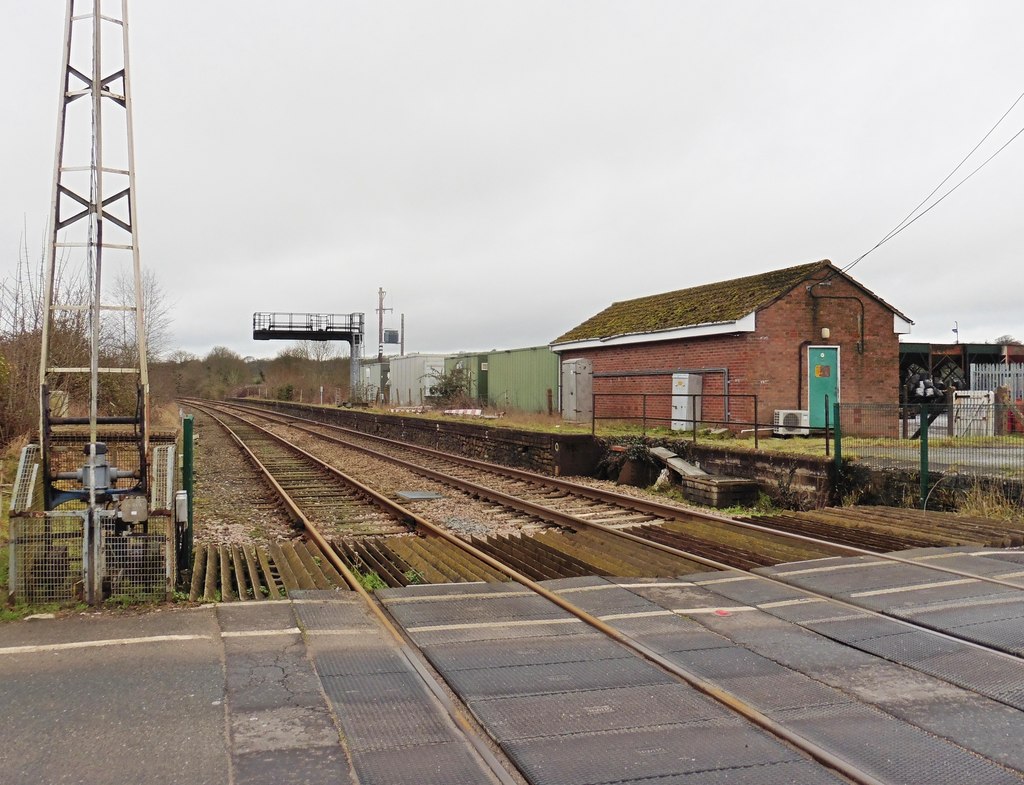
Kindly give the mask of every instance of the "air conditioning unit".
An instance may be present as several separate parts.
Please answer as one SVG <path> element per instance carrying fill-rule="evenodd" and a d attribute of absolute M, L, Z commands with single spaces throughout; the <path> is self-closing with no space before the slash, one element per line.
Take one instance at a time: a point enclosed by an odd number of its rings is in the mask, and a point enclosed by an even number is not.
<path fill-rule="evenodd" d="M 774 424 L 773 433 L 776 435 L 809 435 L 810 431 L 809 424 L 809 412 L 806 410 L 776 410 L 774 416 Z"/>

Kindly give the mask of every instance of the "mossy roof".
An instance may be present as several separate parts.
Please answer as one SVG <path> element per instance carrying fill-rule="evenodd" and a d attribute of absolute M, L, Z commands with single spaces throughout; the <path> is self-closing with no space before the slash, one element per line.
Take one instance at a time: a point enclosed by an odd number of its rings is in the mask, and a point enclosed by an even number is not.
<path fill-rule="evenodd" d="M 827 259 L 816 262 L 744 277 L 615 303 L 553 341 L 553 344 L 608 338 L 614 336 L 653 332 L 702 325 L 732 322 L 771 304 L 808 278 L 825 269 L 837 270 Z"/>

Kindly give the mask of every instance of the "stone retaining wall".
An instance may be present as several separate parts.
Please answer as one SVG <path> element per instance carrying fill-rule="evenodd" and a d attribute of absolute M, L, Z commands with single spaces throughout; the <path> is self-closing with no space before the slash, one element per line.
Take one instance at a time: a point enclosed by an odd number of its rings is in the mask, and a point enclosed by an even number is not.
<path fill-rule="evenodd" d="M 760 491 L 767 495 L 776 506 L 789 509 L 813 509 L 835 503 L 835 467 L 831 459 L 766 452 L 754 452 L 694 443 L 688 440 L 660 440 L 650 446 L 664 446 L 710 474 L 756 481 Z"/>
<path fill-rule="evenodd" d="M 267 406 L 283 413 L 289 413 L 373 435 L 407 442 L 476 459 L 550 475 L 591 475 L 602 456 L 600 445 L 589 435 L 568 435 L 516 430 L 456 420 L 439 420 L 363 411 L 356 409 L 333 408 L 288 402 L 269 402 L 246 399 L 246 403 Z"/>
<path fill-rule="evenodd" d="M 622 464 L 611 456 L 614 442 L 606 442 L 590 436 L 524 431 L 457 420 L 440 420 L 288 402 L 272 402 L 247 399 L 246 403 L 267 406 L 278 411 L 349 428 L 365 433 L 408 442 L 472 458 L 556 476 L 595 476 L 603 474 L 611 479 L 618 478 L 618 468 L 610 471 L 606 467 Z M 649 440 L 647 444 L 665 446 L 712 474 L 754 480 L 761 491 L 782 508 L 806 509 L 824 506 L 835 501 L 834 465 L 830 459 L 733 450 L 723 447 L 694 444 L 687 440 Z"/>

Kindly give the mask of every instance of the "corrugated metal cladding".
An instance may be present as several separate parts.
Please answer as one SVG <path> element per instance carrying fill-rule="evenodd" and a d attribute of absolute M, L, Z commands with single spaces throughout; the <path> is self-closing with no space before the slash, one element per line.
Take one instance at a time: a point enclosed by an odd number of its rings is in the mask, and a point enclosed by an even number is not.
<path fill-rule="evenodd" d="M 450 355 L 416 354 L 390 358 L 389 403 L 397 406 L 420 405 L 427 402 L 434 372 L 448 373 L 457 367 L 465 368 L 469 372 L 471 384 L 470 396 L 485 404 L 501 409 L 514 409 L 529 412 L 549 412 L 549 394 L 552 408 L 558 410 L 558 387 L 560 368 L 558 356 L 545 346 L 481 353 L 462 353 Z"/>
<path fill-rule="evenodd" d="M 497 408 L 518 410 L 530 412 L 547 412 L 549 407 L 549 396 L 555 411 L 558 407 L 559 358 L 547 346 L 492 352 L 487 354 L 487 392 L 488 402 Z"/>
<path fill-rule="evenodd" d="M 445 356 L 438 354 L 411 354 L 390 359 L 390 404 L 399 406 L 422 405 L 426 401 L 430 387 L 436 383 L 433 377 L 437 374 L 443 373 L 445 369 Z"/>
<path fill-rule="evenodd" d="M 488 377 L 488 353 L 459 353 L 461 354 L 446 356 L 444 369 L 446 374 L 457 368 L 464 368 L 469 375 L 470 383 L 469 396 L 483 403 L 487 403 Z"/>
<path fill-rule="evenodd" d="M 365 400 L 372 403 L 382 403 L 386 402 L 389 367 L 389 361 L 363 363 L 361 369 L 363 389 L 362 393 Z"/>

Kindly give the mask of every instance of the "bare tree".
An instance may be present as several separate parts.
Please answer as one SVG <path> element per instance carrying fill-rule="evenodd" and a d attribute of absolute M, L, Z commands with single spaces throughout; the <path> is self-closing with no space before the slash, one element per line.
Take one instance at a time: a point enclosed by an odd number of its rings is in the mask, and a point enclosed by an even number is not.
<path fill-rule="evenodd" d="M 336 347 L 332 342 L 326 341 L 314 341 L 306 340 L 304 341 L 299 341 L 297 345 L 301 348 L 304 357 L 316 363 L 324 363 L 337 357 L 338 355 Z"/>
<path fill-rule="evenodd" d="M 183 364 L 189 362 L 196 361 L 200 359 L 197 355 L 186 350 L 181 349 L 177 349 L 170 352 L 166 359 L 166 361 L 170 363 Z"/>
<path fill-rule="evenodd" d="M 246 384 L 249 375 L 245 362 L 237 353 L 223 346 L 216 346 L 203 358 L 202 363 L 206 372 L 205 379 L 201 392 L 205 397 L 220 398 L 235 394 Z"/>
<path fill-rule="evenodd" d="M 147 267 L 143 271 L 141 284 L 142 290 L 144 326 L 148 361 L 156 361 L 170 349 L 170 335 L 171 313 L 166 295 L 153 270 Z M 136 323 L 134 311 L 120 311 L 116 320 L 110 326 L 105 337 L 110 351 L 121 357 L 129 358 L 137 355 Z M 123 270 L 115 277 L 113 295 L 117 305 L 133 308 L 135 301 L 134 276 Z"/>
<path fill-rule="evenodd" d="M 14 274 L 0 281 L 0 354 L 6 377 L 0 396 L 0 442 L 31 431 L 38 422 L 39 364 L 42 337 L 45 251 L 41 251 L 39 264 L 32 263 L 24 233 Z M 87 310 L 55 310 L 51 317 L 49 344 L 51 364 L 56 365 L 79 365 L 82 356 L 88 356 L 89 336 Z M 53 282 L 54 302 L 70 305 L 86 305 L 89 301 L 89 286 L 86 280 L 69 272 L 64 256 L 57 260 Z M 87 378 L 65 377 L 54 382 L 73 401 L 87 394 Z"/>

